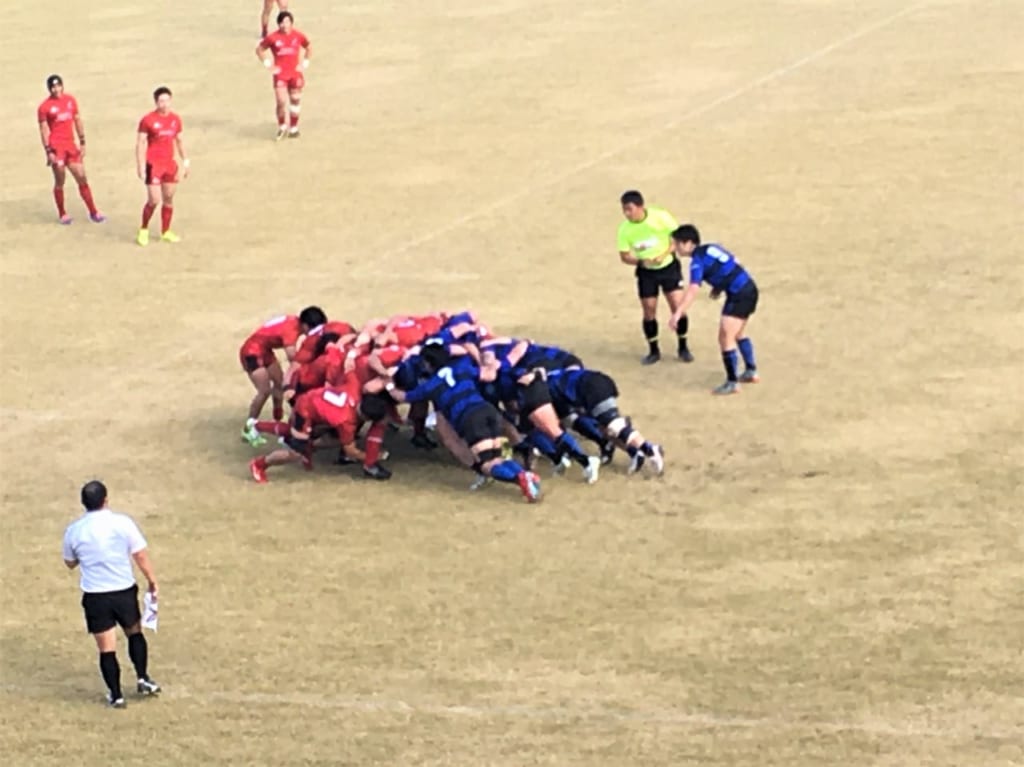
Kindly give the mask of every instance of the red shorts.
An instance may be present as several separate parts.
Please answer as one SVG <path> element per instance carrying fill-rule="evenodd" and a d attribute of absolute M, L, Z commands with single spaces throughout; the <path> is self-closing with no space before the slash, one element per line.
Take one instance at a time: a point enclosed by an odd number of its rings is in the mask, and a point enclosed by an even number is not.
<path fill-rule="evenodd" d="M 278 87 L 283 86 L 290 90 L 301 90 L 304 86 L 304 78 L 302 74 L 297 72 L 288 73 L 282 72 L 274 75 L 273 81 L 275 89 Z"/>
<path fill-rule="evenodd" d="M 243 370 L 249 373 L 261 368 L 266 368 L 277 363 L 277 358 L 272 350 L 264 348 L 257 344 L 246 343 L 240 348 L 239 357 Z"/>
<path fill-rule="evenodd" d="M 51 151 L 50 156 L 53 164 L 57 167 L 63 167 L 69 164 L 82 162 L 81 151 L 77 146 L 72 143 L 70 144 L 58 144 L 50 146 Z"/>
<path fill-rule="evenodd" d="M 147 162 L 146 167 L 146 175 L 145 184 L 150 185 L 165 183 L 176 183 L 178 180 L 178 165 L 174 160 L 166 161 Z"/>

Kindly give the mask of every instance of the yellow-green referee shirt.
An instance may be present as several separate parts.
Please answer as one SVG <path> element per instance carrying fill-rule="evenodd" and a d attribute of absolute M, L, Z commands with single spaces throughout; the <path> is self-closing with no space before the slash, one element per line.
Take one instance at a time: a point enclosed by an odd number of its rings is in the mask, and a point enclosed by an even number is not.
<path fill-rule="evenodd" d="M 647 206 L 646 217 L 641 221 L 636 223 L 626 220 L 622 221 L 618 230 L 618 252 L 629 252 L 641 262 L 643 268 L 656 270 L 666 267 L 672 263 L 673 257 L 671 250 L 671 233 L 678 227 L 678 223 L 670 213 L 659 207 Z"/>

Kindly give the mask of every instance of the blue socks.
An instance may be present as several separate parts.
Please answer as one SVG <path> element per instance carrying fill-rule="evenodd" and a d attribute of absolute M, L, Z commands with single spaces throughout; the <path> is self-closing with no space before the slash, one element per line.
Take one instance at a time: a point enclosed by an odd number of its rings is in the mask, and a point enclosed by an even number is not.
<path fill-rule="evenodd" d="M 738 353 L 734 348 L 733 350 L 723 351 L 722 355 L 723 362 L 726 372 L 728 382 L 737 382 L 737 371 Z"/>
<path fill-rule="evenodd" d="M 753 345 L 749 338 L 742 338 L 737 341 L 739 351 L 743 358 L 746 369 L 751 371 L 756 370 L 756 363 L 754 355 Z"/>
<path fill-rule="evenodd" d="M 512 460 L 504 460 L 493 467 L 490 472 L 490 476 L 496 480 L 509 483 L 515 483 L 519 474 L 524 470 L 518 463 Z"/>

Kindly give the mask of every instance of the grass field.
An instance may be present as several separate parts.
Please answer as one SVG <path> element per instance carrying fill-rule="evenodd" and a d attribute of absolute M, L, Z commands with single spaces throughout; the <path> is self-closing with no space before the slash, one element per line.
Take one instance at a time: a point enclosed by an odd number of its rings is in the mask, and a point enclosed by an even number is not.
<path fill-rule="evenodd" d="M 1024 5 L 1010 0 L 648 0 L 636 3 L 521 0 L 293 0 L 297 24 L 314 42 L 300 140 L 275 144 L 270 80 L 254 59 L 257 0 L 81 3 L 57 0 L 7 8 L 0 164 L 3 467 L 0 752 L 6 765 L 572 765 L 587 766 L 1024 765 L 1024 562 L 1021 329 L 1024 324 Z M 242 338 L 265 318 L 312 303 L 353 322 L 390 313 L 472 306 L 500 330 L 563 344 L 618 379 L 626 412 L 669 456 L 664 480 L 627 479 L 622 459 L 596 486 L 545 477 L 546 501 L 532 508 L 506 487 L 468 494 L 468 476 L 443 456 L 425 456 L 392 437 L 394 480 L 369 485 L 334 467 L 278 470 L 267 487 L 251 482 L 238 432 L 251 391 L 235 357 Z M 735 251 L 760 283 L 763 300 L 751 324 L 764 382 L 722 402 L 707 393 L 721 378 L 714 303 L 702 298 L 690 316 L 696 364 L 639 367 L 644 348 L 632 276 L 614 255 L 619 193 L 633 186 Z M 64 572 L 58 545 L 85 479 L 104 478 L 114 507 L 134 514 L 149 537 L 161 584 L 161 631 L 151 639 L 152 670 L 166 694 L 109 712 L 78 606 L 77 577 Z M 194 167 L 177 200 L 178 246 L 133 244 L 144 193 L 133 168 L 134 129 L 157 84 L 172 87 Z M 71 184 L 72 227 L 57 227 L 33 115 L 49 73 L 60 72 L 85 113 L 90 181 L 108 223 L 91 225 Z"/>

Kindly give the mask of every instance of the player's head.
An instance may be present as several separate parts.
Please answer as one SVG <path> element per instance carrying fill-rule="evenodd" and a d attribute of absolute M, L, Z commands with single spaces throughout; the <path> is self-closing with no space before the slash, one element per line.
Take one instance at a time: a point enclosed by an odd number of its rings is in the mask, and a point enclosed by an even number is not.
<path fill-rule="evenodd" d="M 277 16 L 276 21 L 280 31 L 287 33 L 291 30 L 294 20 L 292 14 L 288 11 L 280 11 Z"/>
<path fill-rule="evenodd" d="M 167 86 L 162 86 L 153 91 L 153 97 L 158 111 L 165 112 L 169 109 L 172 97 L 172 92 Z"/>
<path fill-rule="evenodd" d="M 60 95 L 63 91 L 63 81 L 60 75 L 56 74 L 51 74 L 46 81 L 46 87 L 50 94 L 55 97 Z"/>
<path fill-rule="evenodd" d="M 317 306 L 310 306 L 305 308 L 300 312 L 299 317 L 300 323 L 303 327 L 303 332 L 307 332 L 311 329 L 317 327 L 326 323 L 327 318 L 322 309 Z"/>
<path fill-rule="evenodd" d="M 331 343 L 336 343 L 341 339 L 341 335 L 333 332 L 323 333 L 318 340 L 315 347 L 314 354 L 317 357 L 321 356 L 326 350 Z"/>
<path fill-rule="evenodd" d="M 428 375 L 432 375 L 449 363 L 450 359 L 450 353 L 446 344 L 438 340 L 430 340 L 423 348 L 420 354 L 420 364 L 423 369 Z"/>
<path fill-rule="evenodd" d="M 701 243 L 699 231 L 693 224 L 683 224 L 673 231 L 671 236 L 673 241 L 673 249 L 676 254 L 680 256 L 690 256 Z"/>
<path fill-rule="evenodd" d="M 622 194 L 620 198 L 623 213 L 627 220 L 634 223 L 642 221 L 646 215 L 644 197 L 638 190 L 629 190 Z"/>
<path fill-rule="evenodd" d="M 85 484 L 81 490 L 81 502 L 86 511 L 93 511 L 101 509 L 105 506 L 107 499 L 107 490 L 105 486 L 101 481 L 94 480 Z"/>

